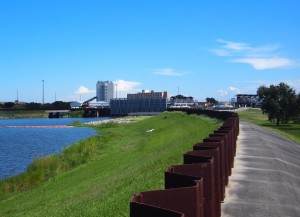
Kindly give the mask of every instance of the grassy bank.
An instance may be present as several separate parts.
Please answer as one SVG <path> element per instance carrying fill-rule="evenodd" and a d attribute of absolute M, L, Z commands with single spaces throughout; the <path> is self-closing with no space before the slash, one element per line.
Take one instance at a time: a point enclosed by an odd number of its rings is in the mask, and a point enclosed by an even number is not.
<path fill-rule="evenodd" d="M 97 126 L 95 127 L 103 136 L 95 136 L 86 141 L 86 145 L 91 144 L 97 148 L 96 154 L 87 162 L 68 171 L 60 172 L 54 177 L 28 191 L 3 194 L 0 199 L 0 216 L 129 216 L 129 200 L 136 193 L 147 190 L 156 189 L 163 189 L 164 183 L 164 171 L 169 166 L 182 163 L 182 154 L 186 151 L 191 150 L 194 143 L 200 141 L 220 125 L 219 121 L 205 117 L 192 115 L 188 116 L 182 113 L 165 113 L 159 116 L 149 118 L 133 123 L 120 124 L 116 123 L 110 123 Z M 73 159 L 86 159 L 78 155 Z M 64 157 L 64 162 L 69 162 Z M 71 148 L 77 149 L 76 145 Z M 146 131 L 153 129 L 150 133 Z"/>
<path fill-rule="evenodd" d="M 47 113 L 43 110 L 13 110 L 3 111 L 4 110 L 0 111 L 0 119 L 3 118 L 11 118 L 9 119 L 16 118 L 46 118 L 48 117 L 48 113 Z"/>
<path fill-rule="evenodd" d="M 261 110 L 259 109 L 246 109 L 248 110 L 244 110 L 238 111 L 238 113 L 241 121 L 242 120 L 247 121 L 254 124 L 273 130 L 287 137 L 300 144 L 300 124 L 288 123 L 290 124 L 281 124 L 278 126 L 274 123 L 269 123 L 267 115 L 263 114 Z"/>
<path fill-rule="evenodd" d="M 49 114 L 44 111 L 46 110 L 11 110 L 3 111 L 5 110 L 0 110 L 0 119 L 6 119 L 25 118 L 48 118 L 48 116 Z M 79 110 L 77 111 L 71 111 L 65 114 L 64 116 L 66 117 L 75 118 L 79 118 L 83 117 L 84 110 Z"/>

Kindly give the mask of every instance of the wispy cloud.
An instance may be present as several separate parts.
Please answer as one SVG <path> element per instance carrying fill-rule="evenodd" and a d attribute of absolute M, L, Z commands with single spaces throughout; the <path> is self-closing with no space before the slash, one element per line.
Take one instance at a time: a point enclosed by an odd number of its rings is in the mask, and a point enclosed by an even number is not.
<path fill-rule="evenodd" d="M 247 63 L 252 65 L 255 69 L 260 70 L 275 68 L 287 67 L 293 65 L 293 62 L 290 60 L 286 58 L 243 58 L 239 59 L 236 59 L 232 60 L 232 62 Z"/>
<path fill-rule="evenodd" d="M 267 45 L 255 47 L 248 45 L 250 44 L 237 42 L 228 41 L 221 39 L 217 39 L 217 42 L 222 43 L 221 47 L 217 49 L 213 49 L 212 52 L 218 56 L 229 57 L 231 62 L 243 63 L 250 64 L 253 68 L 257 70 L 261 70 L 287 67 L 295 65 L 294 61 L 290 59 L 285 57 L 281 57 L 277 54 L 279 47 L 278 45 Z"/>
<path fill-rule="evenodd" d="M 221 39 L 217 39 L 217 43 L 218 42 L 225 44 L 223 45 L 223 49 L 229 50 L 232 51 L 241 51 L 251 49 L 248 44 L 244 43 L 234 42 L 228 41 Z"/>
<path fill-rule="evenodd" d="M 154 74 L 166 76 L 183 76 L 184 74 L 184 73 L 176 71 L 170 68 L 164 68 L 162 69 L 158 69 L 153 72 Z"/>

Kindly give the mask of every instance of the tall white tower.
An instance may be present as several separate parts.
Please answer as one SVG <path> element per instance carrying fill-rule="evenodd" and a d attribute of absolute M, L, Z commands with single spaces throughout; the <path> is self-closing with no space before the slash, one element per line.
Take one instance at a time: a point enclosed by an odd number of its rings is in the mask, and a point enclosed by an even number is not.
<path fill-rule="evenodd" d="M 97 101 L 103 101 L 110 102 L 110 99 L 113 99 L 114 93 L 114 85 L 112 81 L 98 81 L 96 85 L 96 91 Z"/>

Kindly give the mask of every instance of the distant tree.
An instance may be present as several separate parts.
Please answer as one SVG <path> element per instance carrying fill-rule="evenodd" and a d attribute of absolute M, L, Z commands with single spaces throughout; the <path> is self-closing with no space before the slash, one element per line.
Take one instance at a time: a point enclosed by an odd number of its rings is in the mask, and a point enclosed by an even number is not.
<path fill-rule="evenodd" d="M 15 103 L 11 102 L 7 102 L 3 104 L 3 108 L 10 109 L 14 107 L 15 105 Z"/>
<path fill-rule="evenodd" d="M 70 109 L 70 103 L 61 101 L 57 101 L 53 103 L 52 104 L 53 108 L 56 109 L 61 109 L 66 110 Z"/>
<path fill-rule="evenodd" d="M 276 85 L 271 85 L 268 87 L 264 86 L 260 86 L 257 91 L 257 94 L 262 103 L 262 109 L 263 113 L 267 114 L 270 122 L 275 120 L 277 125 L 280 123 L 288 123 L 289 120 L 297 115 L 297 96 L 294 90 L 285 83 L 281 82 L 280 84 Z"/>
<path fill-rule="evenodd" d="M 42 109 L 42 104 L 33 102 L 29 103 L 26 104 L 26 109 L 31 110 L 35 110 Z"/>
<path fill-rule="evenodd" d="M 300 115 L 300 92 L 297 96 L 297 104 L 296 102 L 297 106 L 298 115 Z"/>
<path fill-rule="evenodd" d="M 300 92 L 297 96 L 297 99 L 295 107 L 297 107 L 295 109 L 296 113 L 294 121 L 296 123 L 300 123 Z"/>
<path fill-rule="evenodd" d="M 13 109 L 17 109 L 16 110 L 18 109 L 21 110 L 26 109 L 26 105 L 24 104 L 20 104 L 16 103 L 13 107 Z"/>
<path fill-rule="evenodd" d="M 218 103 L 218 101 L 216 99 L 207 97 L 206 100 L 206 102 L 212 105 L 217 105 Z"/>
<path fill-rule="evenodd" d="M 49 110 L 54 109 L 52 104 L 50 103 L 44 103 L 46 104 L 42 105 L 42 108 L 46 110 Z"/>

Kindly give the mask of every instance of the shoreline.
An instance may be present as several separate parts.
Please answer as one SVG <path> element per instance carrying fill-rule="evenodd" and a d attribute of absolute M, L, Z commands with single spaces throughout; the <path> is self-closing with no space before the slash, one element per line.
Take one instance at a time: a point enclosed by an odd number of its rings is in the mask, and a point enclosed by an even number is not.
<path fill-rule="evenodd" d="M 85 125 L 98 125 L 108 123 L 133 123 L 144 119 L 147 118 L 152 117 L 150 116 L 134 116 L 130 117 L 121 117 L 109 119 L 105 120 L 93 121 L 82 123 Z"/>
<path fill-rule="evenodd" d="M 0 126 L 0 128 L 72 128 L 75 126 L 61 125 L 48 125 L 50 126 L 45 125 L 43 126 Z"/>

